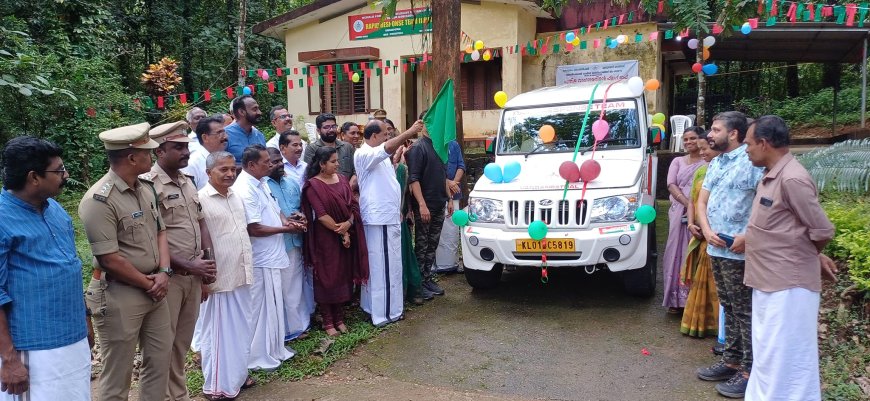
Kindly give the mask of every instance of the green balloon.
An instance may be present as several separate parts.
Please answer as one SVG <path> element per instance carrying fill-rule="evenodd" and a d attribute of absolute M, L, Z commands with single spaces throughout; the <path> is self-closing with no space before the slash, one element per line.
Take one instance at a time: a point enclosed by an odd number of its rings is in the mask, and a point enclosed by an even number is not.
<path fill-rule="evenodd" d="M 654 124 L 662 124 L 666 121 L 666 116 L 662 113 L 656 113 L 655 115 L 654 113 L 652 120 Z"/>
<path fill-rule="evenodd" d="M 643 224 L 648 224 L 655 220 L 656 216 L 656 211 L 654 207 L 650 205 L 643 205 L 638 208 L 635 214 L 636 220 Z"/>
<path fill-rule="evenodd" d="M 529 225 L 528 232 L 531 238 L 535 240 L 541 240 L 546 237 L 548 229 L 547 225 L 541 221 L 534 221 Z"/>
<path fill-rule="evenodd" d="M 469 217 L 468 213 L 464 210 L 458 210 L 453 213 L 452 218 L 453 223 L 457 226 L 462 227 L 466 226 L 469 221 Z"/>

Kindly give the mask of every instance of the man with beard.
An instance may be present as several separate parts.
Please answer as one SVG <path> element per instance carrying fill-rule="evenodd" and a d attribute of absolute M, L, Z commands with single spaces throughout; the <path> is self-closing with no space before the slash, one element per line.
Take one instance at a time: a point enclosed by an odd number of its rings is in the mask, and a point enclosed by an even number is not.
<path fill-rule="evenodd" d="M 265 146 L 277 149 L 279 148 L 279 139 L 281 133 L 293 128 L 293 115 L 289 113 L 283 105 L 278 105 L 273 107 L 269 112 L 269 119 L 276 133 L 267 143 Z"/>
<path fill-rule="evenodd" d="M 142 365 L 139 378 L 140 401 L 162 401 L 166 397 L 173 340 L 170 330 L 170 314 L 165 297 L 168 290 L 170 259 L 165 227 L 159 213 L 155 190 L 151 183 L 138 177 L 152 168 L 151 151 L 159 145 L 148 137 L 149 123 L 142 123 L 101 132 L 100 138 L 106 148 L 110 170 L 87 191 L 79 205 L 79 213 L 96 262 L 91 282 L 87 290 L 87 301 L 100 342 L 101 359 L 103 366 L 99 381 L 99 399 L 105 401 L 119 401 L 128 399 L 135 352 L 138 346 L 142 353 Z"/>
<path fill-rule="evenodd" d="M 233 192 L 242 198 L 245 209 L 248 233 L 251 238 L 253 253 L 252 320 L 253 336 L 248 368 L 269 370 L 277 368 L 282 361 L 291 358 L 294 354 L 284 346 L 285 326 L 282 283 L 282 270 L 287 269 L 290 263 L 284 246 L 283 234 L 302 232 L 302 226 L 283 219 L 271 192 L 264 179 L 271 173 L 274 167 L 265 147 L 261 145 L 251 145 L 244 150 L 242 160 L 243 170 L 232 187 Z"/>
<path fill-rule="evenodd" d="M 231 102 L 231 106 L 235 121 L 225 127 L 228 138 L 226 150 L 235 156 L 237 165 L 241 164 L 242 153 L 246 147 L 257 144 L 261 145 L 265 147 L 266 143 L 264 134 L 254 126 L 260 121 L 262 113 L 258 104 L 254 98 L 249 95 L 245 95 L 235 99 Z"/>
<path fill-rule="evenodd" d="M 24 136 L 11 139 L 6 145 L 2 160 L 4 190 L 0 194 L 0 215 L 4 216 L 0 234 L 0 346 L 0 383 L 4 392 L 0 394 L 2 400 L 32 400 L 91 399 L 90 376 L 90 353 L 87 340 L 86 311 L 82 296 L 82 265 L 76 251 L 72 219 L 53 198 L 60 194 L 69 175 L 62 160 L 62 149 L 53 143 L 32 137 Z"/>
<path fill-rule="evenodd" d="M 315 119 L 315 124 L 319 133 L 319 139 L 305 147 L 303 159 L 309 165 L 317 149 L 323 146 L 333 147 L 337 149 L 337 156 L 339 164 L 338 172 L 346 177 L 349 181 L 352 188 L 356 188 L 356 174 L 354 164 L 354 158 L 355 148 L 349 143 L 337 139 L 338 131 L 338 127 L 336 118 L 333 114 L 325 113 L 320 115 Z"/>
<path fill-rule="evenodd" d="M 194 128 L 195 140 L 201 145 L 198 150 L 190 153 L 190 158 L 186 167 L 182 168 L 183 173 L 193 177 L 197 190 L 201 189 L 207 184 L 209 179 L 206 173 L 206 159 L 209 154 L 218 151 L 224 151 L 227 145 L 228 137 L 223 124 L 223 116 L 218 114 L 213 116 L 202 119 L 195 130 Z"/>
<path fill-rule="evenodd" d="M 697 202 L 697 221 L 708 244 L 707 251 L 711 259 L 714 278 L 720 302 L 725 312 L 726 330 L 726 347 L 722 359 L 708 368 L 698 369 L 697 374 L 700 379 L 710 381 L 728 381 L 716 385 L 716 390 L 725 397 L 739 398 L 744 396 L 752 365 L 751 319 L 752 291 L 744 283 L 745 260 L 744 255 L 746 230 L 757 186 L 763 175 L 763 169 L 753 166 L 746 152 L 747 145 L 743 143 L 747 132 L 747 119 L 741 112 L 731 111 L 715 115 L 708 136 L 712 148 L 724 152 L 710 162 Z"/>
<path fill-rule="evenodd" d="M 304 144 L 299 133 L 294 130 L 289 130 L 281 133 L 279 141 L 279 149 L 283 157 L 283 165 L 285 174 L 289 177 L 297 181 L 300 187 L 304 186 L 306 178 L 305 173 L 308 164 L 301 160 L 304 149 Z"/>
<path fill-rule="evenodd" d="M 201 144 L 196 140 L 197 136 L 195 132 L 199 122 L 207 116 L 207 113 L 202 109 L 198 107 L 192 107 L 186 114 L 186 120 L 189 126 L 189 132 L 188 137 L 192 140 L 189 144 L 189 150 L 192 155 L 198 150 L 201 149 Z"/>
<path fill-rule="evenodd" d="M 160 145 L 154 151 L 157 160 L 149 173 L 144 174 L 144 178 L 154 183 L 161 216 L 165 226 L 169 246 L 171 270 L 167 298 L 170 316 L 170 333 L 174 339 L 170 364 L 168 399 L 175 401 L 189 401 L 184 370 L 186 356 L 191 343 L 201 301 L 207 296 L 207 284 L 215 278 L 215 261 L 203 259 L 203 249 L 211 249 L 211 241 L 203 216 L 196 189 L 190 177 L 179 170 L 187 165 L 189 157 L 188 144 L 190 140 L 183 131 L 188 127 L 184 121 L 159 125 L 151 129 L 148 135 Z"/>
<path fill-rule="evenodd" d="M 283 237 L 286 251 L 288 255 L 289 267 L 281 270 L 283 301 L 284 299 L 285 341 L 297 339 L 309 330 L 310 318 L 313 308 L 309 311 L 309 306 L 305 301 L 305 292 L 304 288 L 306 280 L 302 258 L 302 235 L 298 233 L 285 233 Z M 267 184 L 281 211 L 282 220 L 298 226 L 299 231 L 304 231 L 307 224 L 305 217 L 300 213 L 301 201 L 301 187 L 295 179 L 286 175 L 283 167 L 281 154 L 276 148 L 267 148 L 271 162 L 274 166 L 267 180 Z"/>

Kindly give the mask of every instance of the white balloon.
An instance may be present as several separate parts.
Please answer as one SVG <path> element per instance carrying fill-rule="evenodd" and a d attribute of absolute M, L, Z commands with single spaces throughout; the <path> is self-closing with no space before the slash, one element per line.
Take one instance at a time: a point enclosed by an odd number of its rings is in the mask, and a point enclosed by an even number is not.
<path fill-rule="evenodd" d="M 687 44 L 690 49 L 697 49 L 698 45 L 698 40 L 693 38 L 688 41 Z"/>
<path fill-rule="evenodd" d="M 703 45 L 706 47 L 710 47 L 714 45 L 716 41 L 715 37 L 711 36 L 708 36 L 703 39 Z"/>
<path fill-rule="evenodd" d="M 626 35 L 618 35 L 616 39 L 619 44 L 621 44 L 625 43 L 627 39 Z"/>
<path fill-rule="evenodd" d="M 643 80 L 639 77 L 632 77 L 627 81 L 627 85 L 629 89 L 633 96 L 639 96 L 643 94 L 644 88 L 644 84 Z"/>
<path fill-rule="evenodd" d="M 478 50 L 474 50 L 471 54 L 471 56 L 472 60 L 477 61 L 479 60 L 481 56 Z"/>

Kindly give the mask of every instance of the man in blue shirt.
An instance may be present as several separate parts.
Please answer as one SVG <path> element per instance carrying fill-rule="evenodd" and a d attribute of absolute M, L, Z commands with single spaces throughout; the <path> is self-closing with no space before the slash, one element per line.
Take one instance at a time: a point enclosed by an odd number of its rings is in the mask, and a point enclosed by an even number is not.
<path fill-rule="evenodd" d="M 460 235 L 459 227 L 454 224 L 451 219 L 445 219 L 437 249 L 436 248 L 435 264 L 432 269 L 436 272 L 441 273 L 461 271 L 458 258 Z M 448 202 L 453 202 L 453 210 L 459 210 L 459 203 L 462 198 L 461 183 L 465 170 L 464 161 L 461 148 L 455 140 L 448 143 L 448 156 L 446 176 L 449 189 L 454 194 Z"/>
<path fill-rule="evenodd" d="M 250 145 L 259 144 L 265 147 L 266 141 L 263 133 L 257 129 L 254 125 L 258 123 L 262 115 L 259 105 L 254 98 L 249 95 L 244 95 L 233 100 L 231 103 L 232 112 L 235 117 L 235 121 L 224 128 L 228 137 L 226 150 L 235 156 L 237 166 L 241 164 L 241 159 L 244 149 Z"/>
<path fill-rule="evenodd" d="M 285 246 L 290 262 L 289 268 L 281 269 L 281 286 L 284 299 L 285 341 L 298 338 L 308 331 L 310 323 L 310 316 L 314 311 L 315 304 L 313 294 L 313 275 L 304 268 L 302 261 L 302 233 L 284 233 L 284 240 Z M 279 150 L 274 148 L 267 148 L 271 162 L 274 167 L 267 180 L 272 197 L 276 200 L 281 212 L 282 219 L 298 226 L 306 227 L 305 217 L 300 213 L 301 201 L 301 190 L 298 181 L 286 175 L 283 164 L 283 157 Z"/>
<path fill-rule="evenodd" d="M 82 265 L 77 255 L 71 218 L 53 198 L 60 193 L 69 176 L 63 163 L 61 149 L 53 143 L 32 137 L 17 137 L 7 143 L 3 156 L 3 175 L 4 189 L 0 195 L 0 215 L 4 216 L 0 229 L 0 347 L 0 379 L 3 391 L 12 395 L 21 395 L 21 399 L 46 400 L 90 400 L 90 356 L 84 299 L 82 295 Z"/>
<path fill-rule="evenodd" d="M 743 398 L 752 366 L 751 320 L 752 291 L 743 283 L 745 267 L 744 256 L 745 235 L 757 186 L 763 175 L 763 169 L 753 166 L 747 155 L 745 141 L 748 125 L 746 117 L 741 112 L 731 111 L 715 115 L 707 138 L 712 141 L 711 148 L 723 152 L 710 163 L 699 195 L 697 217 L 704 236 L 708 243 L 707 252 L 711 258 L 713 274 L 720 302 L 725 312 L 726 332 L 726 347 L 722 360 L 707 368 L 699 369 L 697 373 L 700 379 L 711 381 L 728 380 L 715 386 L 721 395 L 732 398 Z"/>

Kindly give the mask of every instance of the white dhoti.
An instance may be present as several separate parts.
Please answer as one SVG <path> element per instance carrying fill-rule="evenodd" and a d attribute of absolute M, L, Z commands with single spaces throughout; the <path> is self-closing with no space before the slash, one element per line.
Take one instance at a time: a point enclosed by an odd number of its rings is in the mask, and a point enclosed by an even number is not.
<path fill-rule="evenodd" d="M 401 246 L 401 225 L 396 224 L 392 225 L 364 225 L 369 262 L 369 278 L 368 283 L 361 286 L 361 307 L 370 314 L 374 325 L 381 325 L 398 320 L 403 312 L 403 286 Z"/>
<path fill-rule="evenodd" d="M 770 293 L 753 289 L 752 302 L 752 334 L 753 364 L 745 395 L 747 401 L 821 400 L 817 329 L 820 294 L 803 288 L 793 288 Z"/>
<path fill-rule="evenodd" d="M 284 345 L 285 330 L 283 297 L 281 283 L 281 269 L 262 268 L 254 267 L 253 272 L 253 283 L 251 287 L 252 308 L 251 329 L 253 335 L 248 362 L 248 368 L 269 370 L 277 368 L 281 362 L 294 356 L 294 353 L 287 349 Z"/>
<path fill-rule="evenodd" d="M 233 397 L 237 396 L 248 375 L 248 362 L 252 337 L 251 324 L 251 295 L 250 286 L 245 285 L 231 291 L 211 293 L 200 316 L 202 324 L 200 348 L 202 353 L 203 393 L 216 396 Z"/>
<path fill-rule="evenodd" d="M 23 364 L 28 368 L 29 376 L 29 390 L 19 396 L 14 396 L 4 392 L 0 392 L 0 401 L 17 401 L 21 400 L 32 401 L 85 400 L 91 400 L 91 384 L 90 380 L 91 366 L 91 355 L 87 337 L 73 344 L 48 350 L 26 351 L 20 351 L 19 356 Z"/>
<path fill-rule="evenodd" d="M 451 218 L 445 218 L 440 236 L 440 240 L 436 249 L 435 260 L 432 270 L 435 272 L 443 272 L 456 271 L 459 267 L 459 260 L 458 256 L 460 244 L 460 237 L 461 235 L 460 228 L 454 224 Z M 459 210 L 459 200 L 450 200 L 453 204 L 454 210 Z"/>
<path fill-rule="evenodd" d="M 202 333 L 202 317 L 205 312 L 206 305 L 207 301 L 201 303 L 199 309 L 199 313 L 195 325 L 190 350 L 194 352 L 200 352 L 200 345 Z"/>
<path fill-rule="evenodd" d="M 303 308 L 308 314 L 310 319 L 310 315 L 314 314 L 316 306 L 314 298 L 313 270 L 303 265 L 303 273 L 304 277 L 303 286 Z"/>
<path fill-rule="evenodd" d="M 281 269 L 282 287 L 284 306 L 285 330 L 285 341 L 294 339 L 309 329 L 310 319 L 310 314 L 305 303 L 304 296 L 305 276 L 302 258 L 302 248 L 296 247 L 287 252 L 290 262 L 289 268 Z"/>

